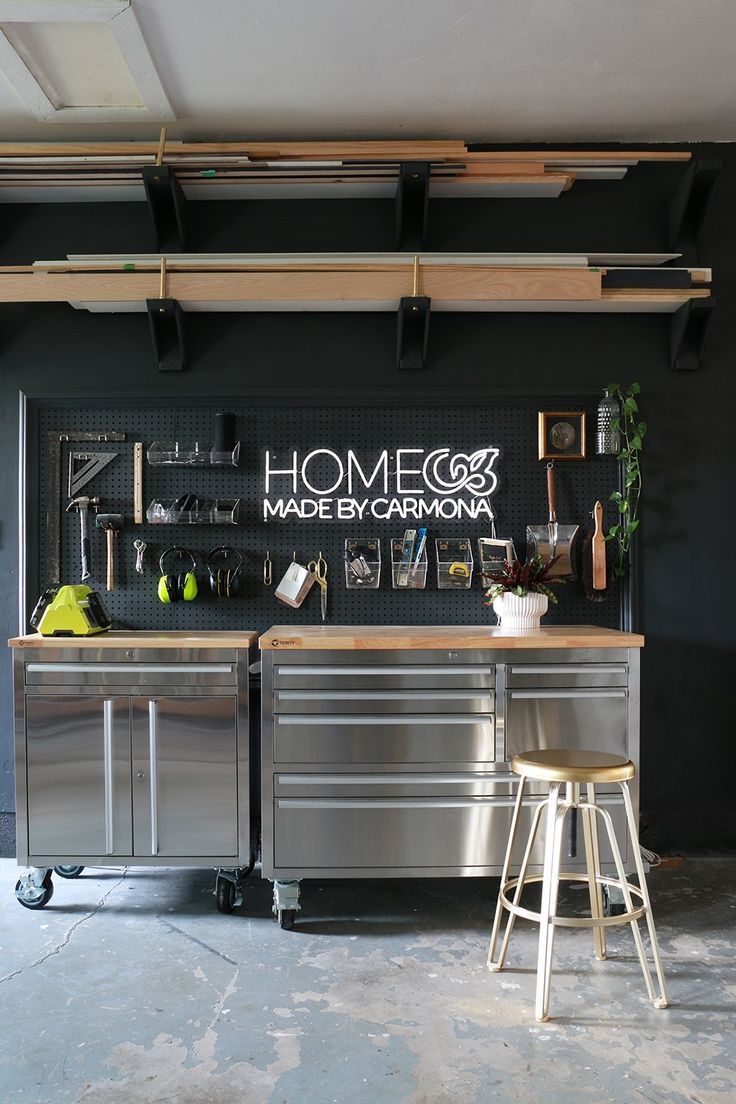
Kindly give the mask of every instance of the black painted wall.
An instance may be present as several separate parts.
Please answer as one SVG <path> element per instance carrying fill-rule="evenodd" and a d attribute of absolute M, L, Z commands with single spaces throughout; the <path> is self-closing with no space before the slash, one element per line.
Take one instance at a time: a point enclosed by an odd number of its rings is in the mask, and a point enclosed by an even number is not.
<path fill-rule="evenodd" d="M 0 522 L 0 634 L 6 638 L 17 630 L 17 466 L 18 392 L 34 397 L 160 399 L 173 387 L 180 396 L 298 404 L 382 402 L 411 404 L 419 386 L 423 403 L 489 403 L 505 395 L 575 395 L 613 380 L 641 382 L 643 411 L 650 428 L 645 464 L 641 627 L 648 635 L 643 661 L 642 742 L 642 805 L 647 843 L 667 850 L 732 848 L 736 835 L 732 782 L 736 769 L 732 692 L 736 612 L 728 558 L 736 541 L 734 422 L 736 414 L 736 146 L 697 148 L 700 156 L 721 156 L 726 164 L 701 236 L 699 261 L 713 266 L 719 306 L 709 337 L 702 372 L 678 375 L 670 370 L 668 316 L 439 314 L 431 319 L 430 364 L 421 379 L 395 370 L 395 322 L 389 314 L 188 315 L 189 368 L 180 378 L 160 377 L 154 372 L 144 316 L 89 315 L 64 305 L 0 306 L 0 490 L 4 507 Z M 558 201 L 436 201 L 431 205 L 428 250 L 662 251 L 668 249 L 666 201 L 683 167 L 657 165 L 634 168 L 623 182 L 579 183 Z M 193 250 L 375 250 L 393 248 L 393 207 L 386 201 L 197 203 L 193 208 Z M 68 253 L 154 250 L 144 204 L 55 205 L 0 206 L 0 262 L 7 264 L 62 257 Z M 12 769 L 10 657 L 6 656 L 0 679 L 0 814 L 12 810 Z"/>

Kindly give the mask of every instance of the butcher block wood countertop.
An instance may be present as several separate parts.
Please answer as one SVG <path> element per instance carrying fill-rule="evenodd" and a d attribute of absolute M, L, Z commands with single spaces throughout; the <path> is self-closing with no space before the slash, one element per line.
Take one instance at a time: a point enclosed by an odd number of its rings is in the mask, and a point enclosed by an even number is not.
<path fill-rule="evenodd" d="M 245 649 L 251 646 L 259 636 L 255 631 L 204 631 L 198 632 L 170 631 L 110 630 L 96 635 L 81 637 L 44 637 L 39 634 L 30 634 L 9 639 L 8 643 L 11 648 L 85 648 L 130 648 L 179 649 L 236 648 Z"/>
<path fill-rule="evenodd" d="M 273 626 L 259 640 L 259 649 L 283 651 L 299 649 L 320 650 L 500 649 L 581 648 L 639 648 L 644 646 L 644 636 L 593 626 L 552 626 L 528 630 L 505 630 L 497 626 L 287 626 Z"/>

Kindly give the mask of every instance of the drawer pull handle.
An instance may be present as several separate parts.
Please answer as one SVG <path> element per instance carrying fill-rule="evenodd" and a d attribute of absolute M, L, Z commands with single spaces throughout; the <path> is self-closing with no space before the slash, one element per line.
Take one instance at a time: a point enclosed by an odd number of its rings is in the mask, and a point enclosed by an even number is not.
<path fill-rule="evenodd" d="M 29 663 L 26 668 L 28 673 L 42 673 L 46 672 L 65 673 L 108 673 L 125 672 L 130 674 L 141 673 L 181 673 L 185 674 L 200 673 L 233 673 L 234 668 L 232 664 L 162 664 L 110 663 Z"/>
<path fill-rule="evenodd" d="M 510 673 L 516 675 L 557 674 L 595 675 L 602 674 L 626 674 L 627 668 L 626 664 L 600 664 L 578 665 L 569 664 L 553 665 L 531 665 L 511 666 Z"/>
<path fill-rule="evenodd" d="M 355 726 L 359 727 L 396 725 L 426 728 L 429 725 L 493 725 L 492 717 L 481 714 L 403 715 L 374 715 L 366 716 L 358 714 L 353 715 L 297 714 L 279 714 L 274 719 L 279 726 L 293 725 L 308 726 Z"/>
<path fill-rule="evenodd" d="M 480 689 L 458 690 L 451 689 L 434 691 L 428 690 L 325 690 L 319 689 L 314 691 L 298 690 L 276 690 L 278 700 L 290 700 L 294 701 L 353 700 L 367 701 L 380 700 L 448 700 L 464 701 L 492 697 L 492 691 Z"/>
<path fill-rule="evenodd" d="M 474 675 L 491 673 L 490 667 L 480 665 L 476 666 L 392 666 L 332 666 L 327 664 L 322 666 L 303 666 L 289 665 L 277 666 L 275 672 L 277 676 L 297 675 L 334 676 L 348 675 L 353 676 L 395 675 L 401 676 L 424 675 L 455 677 L 459 674 Z"/>
<path fill-rule="evenodd" d="M 509 690 L 509 696 L 513 699 L 550 699 L 603 698 L 624 699 L 628 696 L 626 690 L 600 689 L 531 689 L 527 690 Z"/>

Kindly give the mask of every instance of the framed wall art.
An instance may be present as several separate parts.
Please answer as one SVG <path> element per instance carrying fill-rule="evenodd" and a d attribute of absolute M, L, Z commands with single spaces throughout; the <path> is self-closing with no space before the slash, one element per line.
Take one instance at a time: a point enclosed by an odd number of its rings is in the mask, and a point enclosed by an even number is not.
<path fill-rule="evenodd" d="M 538 415 L 538 455 L 540 460 L 583 460 L 586 454 L 586 413 L 581 411 L 564 412 L 558 411 L 540 411 Z"/>

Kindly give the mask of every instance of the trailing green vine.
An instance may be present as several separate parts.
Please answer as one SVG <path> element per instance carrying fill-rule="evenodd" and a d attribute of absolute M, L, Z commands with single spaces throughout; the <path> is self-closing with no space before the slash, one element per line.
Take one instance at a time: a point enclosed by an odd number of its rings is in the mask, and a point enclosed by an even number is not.
<path fill-rule="evenodd" d="M 624 463 L 624 491 L 615 490 L 609 497 L 619 511 L 619 520 L 609 528 L 605 536 L 606 541 L 616 541 L 617 555 L 613 567 L 613 574 L 618 577 L 626 576 L 628 568 L 628 559 L 634 534 L 640 523 L 639 510 L 642 491 L 642 480 L 640 457 L 647 428 L 646 423 L 639 420 L 639 408 L 637 398 L 641 391 L 639 383 L 633 383 L 625 390 L 618 384 L 609 384 L 608 393 L 619 401 L 621 415 L 611 420 L 611 430 L 620 432 L 621 448 L 617 458 Z"/>

